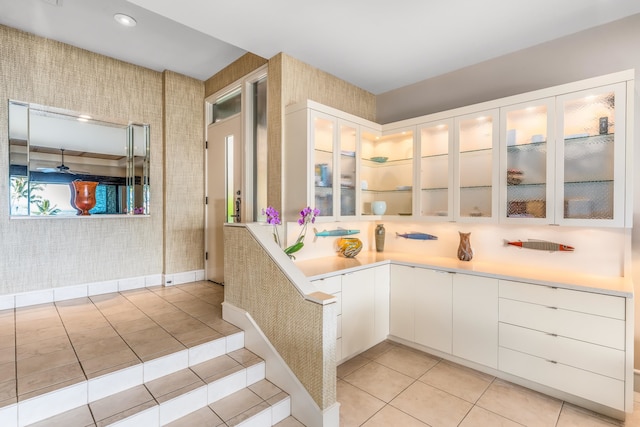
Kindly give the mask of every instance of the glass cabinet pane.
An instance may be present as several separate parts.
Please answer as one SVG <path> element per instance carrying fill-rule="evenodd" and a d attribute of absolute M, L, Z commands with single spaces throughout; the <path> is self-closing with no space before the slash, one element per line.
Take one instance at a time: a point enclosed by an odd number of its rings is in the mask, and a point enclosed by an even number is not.
<path fill-rule="evenodd" d="M 315 208 L 320 210 L 320 216 L 333 216 L 333 176 L 334 162 L 333 157 L 334 135 L 334 125 L 333 120 L 318 117 L 314 117 L 313 124 L 314 170 Z"/>
<path fill-rule="evenodd" d="M 355 127 L 348 125 L 340 124 L 340 216 L 351 216 L 355 215 L 356 199 L 356 158 L 357 132 Z"/>
<path fill-rule="evenodd" d="M 519 107 L 506 112 L 505 117 L 506 137 L 503 142 L 506 146 L 506 173 L 502 175 L 506 180 L 506 217 L 511 218 L 547 218 L 547 180 L 548 156 L 549 108 L 546 103 Z"/>
<path fill-rule="evenodd" d="M 420 147 L 421 151 L 420 166 L 420 215 L 425 216 L 436 216 L 445 217 L 449 215 L 450 199 L 450 154 L 449 154 L 452 131 L 450 123 L 445 122 L 426 126 L 420 129 Z"/>
<path fill-rule="evenodd" d="M 413 131 L 405 131 L 383 136 L 363 131 L 361 149 L 362 164 L 361 175 L 362 201 L 362 214 L 391 215 L 410 215 L 412 211 L 413 155 Z"/>
<path fill-rule="evenodd" d="M 614 219 L 614 194 L 616 119 L 616 92 L 612 87 L 610 90 L 595 92 L 584 92 L 571 97 L 563 97 L 560 107 L 563 115 L 563 180 L 564 212 L 563 219 Z"/>
<path fill-rule="evenodd" d="M 457 119 L 458 147 L 459 152 L 458 167 L 459 203 L 458 208 L 459 217 L 466 218 L 493 217 L 493 167 L 494 149 L 493 151 L 495 113 L 488 113 Z"/>

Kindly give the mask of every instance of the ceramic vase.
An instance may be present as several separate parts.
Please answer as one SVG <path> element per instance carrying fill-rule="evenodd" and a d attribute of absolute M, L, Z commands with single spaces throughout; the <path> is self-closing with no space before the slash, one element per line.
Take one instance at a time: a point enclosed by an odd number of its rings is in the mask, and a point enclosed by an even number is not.
<path fill-rule="evenodd" d="M 383 252 L 384 250 L 385 238 L 385 232 L 386 232 L 384 227 L 383 224 L 378 224 L 375 230 L 375 237 L 376 251 L 379 252 Z"/>
<path fill-rule="evenodd" d="M 338 240 L 338 250 L 341 255 L 348 258 L 352 258 L 356 256 L 361 250 L 363 245 L 361 240 L 357 238 L 343 237 Z"/>
<path fill-rule="evenodd" d="M 82 181 L 77 180 L 72 182 L 72 193 L 71 204 L 77 211 L 77 215 L 82 216 L 92 215 L 88 212 L 96 205 L 96 198 L 95 193 L 98 182 Z"/>
<path fill-rule="evenodd" d="M 463 261 L 470 261 L 473 257 L 473 252 L 470 241 L 470 233 L 465 233 L 459 232 L 460 237 L 460 241 L 457 254 L 458 258 Z"/>
<path fill-rule="evenodd" d="M 385 201 L 375 201 L 371 203 L 372 211 L 373 215 L 383 215 L 386 211 L 387 206 Z"/>

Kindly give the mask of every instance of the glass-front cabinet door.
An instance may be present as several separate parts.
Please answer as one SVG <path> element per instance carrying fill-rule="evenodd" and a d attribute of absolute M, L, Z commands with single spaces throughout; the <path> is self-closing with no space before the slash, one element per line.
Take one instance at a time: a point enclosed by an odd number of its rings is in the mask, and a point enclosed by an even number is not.
<path fill-rule="evenodd" d="M 357 155 L 358 129 L 352 124 L 345 122 L 339 121 L 339 168 L 340 170 L 339 183 L 340 194 L 339 201 L 340 216 L 356 216 L 357 197 L 358 193 L 356 190 L 357 179 L 358 175 L 357 170 Z"/>
<path fill-rule="evenodd" d="M 420 154 L 420 187 L 419 196 L 420 216 L 445 220 L 453 218 L 453 199 L 452 195 L 453 181 L 453 138 L 453 118 L 441 121 L 429 123 L 419 126 L 418 131 Z"/>
<path fill-rule="evenodd" d="M 320 210 L 319 216 L 323 216 L 330 217 L 334 215 L 334 148 L 336 140 L 336 121 L 333 117 L 313 111 L 311 113 L 311 147 L 313 147 L 314 181 L 314 194 L 315 206 L 310 206 Z"/>
<path fill-rule="evenodd" d="M 361 147 L 361 162 L 362 214 L 385 215 L 411 215 L 413 206 L 413 162 L 414 154 L 413 129 L 408 129 L 381 135 L 362 130 Z"/>
<path fill-rule="evenodd" d="M 553 214 L 554 144 L 554 127 L 555 107 L 553 99 L 548 99 L 501 108 L 501 157 L 500 180 L 501 197 L 500 216 L 508 222 L 542 223 L 547 224 L 554 222 Z"/>
<path fill-rule="evenodd" d="M 559 114 L 557 155 L 556 204 L 556 221 L 561 224 L 616 226 L 624 226 L 625 133 L 625 116 L 626 92 L 624 83 L 569 94 L 558 97 L 556 107 Z"/>
<path fill-rule="evenodd" d="M 454 204 L 456 208 L 454 219 L 462 221 L 468 220 L 481 222 L 496 219 L 497 204 L 498 172 L 497 168 L 499 152 L 497 144 L 498 136 L 498 109 L 456 117 L 455 122 L 455 146 L 458 157 L 454 179 L 455 197 Z"/>

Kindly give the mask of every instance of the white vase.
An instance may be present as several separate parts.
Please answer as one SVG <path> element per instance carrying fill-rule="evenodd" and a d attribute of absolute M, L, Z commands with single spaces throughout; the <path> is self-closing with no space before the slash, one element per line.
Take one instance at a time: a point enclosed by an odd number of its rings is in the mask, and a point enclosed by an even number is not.
<path fill-rule="evenodd" d="M 372 209 L 372 211 L 374 215 L 383 215 L 386 211 L 386 202 L 384 201 L 375 201 L 371 203 Z"/>

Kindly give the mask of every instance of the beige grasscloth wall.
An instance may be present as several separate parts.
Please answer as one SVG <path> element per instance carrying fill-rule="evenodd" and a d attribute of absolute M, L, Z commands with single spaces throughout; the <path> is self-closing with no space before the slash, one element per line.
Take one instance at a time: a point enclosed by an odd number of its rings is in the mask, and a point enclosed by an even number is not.
<path fill-rule="evenodd" d="M 204 145 L 204 82 L 168 71 L 163 74 L 164 89 L 164 186 L 164 273 L 169 274 L 202 269 L 204 264 Z"/>
<path fill-rule="evenodd" d="M 197 169 L 201 169 L 202 156 L 192 160 L 192 150 L 182 151 L 177 145 L 191 144 L 196 137 L 192 132 L 186 140 L 177 137 L 184 129 L 202 129 L 202 110 L 194 120 L 187 114 L 193 107 L 197 84 L 172 74 L 165 76 L 168 89 L 164 97 L 168 112 L 177 113 L 193 123 L 167 123 L 170 135 L 167 139 L 167 151 L 175 156 L 163 174 L 163 74 L 4 26 L 0 26 L 0 142 L 0 294 L 5 294 L 163 273 L 163 245 L 165 232 L 174 243 L 177 235 L 186 229 L 190 236 L 199 234 L 193 227 L 195 214 L 192 207 L 187 207 L 186 220 L 182 221 L 180 215 L 171 210 L 165 225 L 163 198 L 176 201 L 180 190 L 202 198 L 202 180 L 196 175 L 184 174 L 179 164 L 199 161 Z M 148 123 L 151 130 L 151 217 L 125 216 L 115 218 L 66 218 L 10 219 L 9 214 L 8 155 L 8 98 L 82 112 L 97 118 Z M 164 260 L 173 272 L 204 268 L 200 252 L 199 262 L 182 263 L 187 257 L 174 245 Z M 181 179 L 183 187 L 179 190 L 174 187 L 165 195 L 163 183 Z M 175 99 L 168 98 L 185 89 L 187 94 Z M 185 240 L 182 244 L 183 248 L 191 244 Z M 191 187 L 186 179 L 195 181 Z"/>

